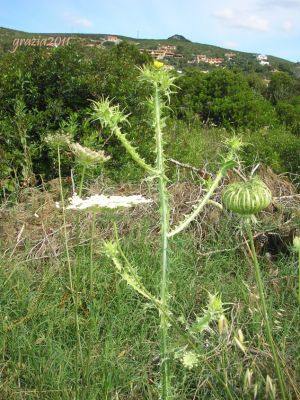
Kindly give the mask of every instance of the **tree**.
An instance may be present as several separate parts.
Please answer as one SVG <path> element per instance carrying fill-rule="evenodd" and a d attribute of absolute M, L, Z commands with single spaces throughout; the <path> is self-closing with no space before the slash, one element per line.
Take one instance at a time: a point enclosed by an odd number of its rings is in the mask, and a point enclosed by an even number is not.
<path fill-rule="evenodd" d="M 294 88 L 293 87 L 293 80 L 289 74 L 285 72 L 277 72 L 273 73 L 269 84 L 268 91 L 269 97 L 273 104 L 275 104 L 279 101 L 288 99 L 289 98 L 293 95 Z"/>
<path fill-rule="evenodd" d="M 277 119 L 276 114 L 271 104 L 259 93 L 253 90 L 249 85 L 245 77 L 241 73 L 223 69 L 217 69 L 207 74 L 192 69 L 188 73 L 178 80 L 178 84 L 181 88 L 177 95 L 174 105 L 179 118 L 191 117 L 191 115 L 198 115 L 204 123 L 210 122 L 228 128 L 258 128 L 277 124 Z"/>

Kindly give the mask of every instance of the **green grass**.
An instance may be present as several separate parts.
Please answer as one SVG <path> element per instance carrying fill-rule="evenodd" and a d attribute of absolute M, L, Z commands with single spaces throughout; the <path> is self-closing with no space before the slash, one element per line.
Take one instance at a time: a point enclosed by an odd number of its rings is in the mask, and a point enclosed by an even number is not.
<path fill-rule="evenodd" d="M 206 253 L 236 246 L 233 223 L 225 218 L 219 222 L 219 227 L 208 232 L 207 239 L 203 243 L 191 228 L 171 241 L 171 297 L 170 302 L 176 316 L 184 315 L 189 323 L 195 320 L 195 314 L 200 315 L 207 302 L 207 292 L 220 292 L 224 303 L 228 303 L 226 315 L 229 322 L 229 334 L 220 336 L 216 325 L 203 335 L 203 360 L 197 368 L 191 371 L 184 369 L 177 358 L 173 363 L 172 370 L 175 398 L 180 400 L 201 399 L 226 399 L 227 395 L 218 379 L 226 380 L 236 399 L 253 399 L 254 383 L 258 385 L 258 399 L 264 398 L 267 374 L 274 378 L 273 364 L 263 334 L 257 300 L 253 269 L 241 249 L 199 256 L 199 249 Z M 0 368 L 1 373 L 0 390 L 0 399 L 74 399 L 75 354 L 76 342 L 74 309 L 68 289 L 68 270 L 64 253 L 58 258 L 33 261 L 25 259 L 30 247 L 28 242 L 27 248 L 16 252 L 11 260 L 7 254 L 2 256 L 0 274 L 1 295 Z M 157 311 L 119 277 L 111 262 L 101 253 L 101 228 L 113 223 L 108 213 L 97 217 L 98 234 L 94 248 L 94 299 L 92 305 L 89 296 L 89 243 L 81 246 L 77 263 L 78 276 L 75 283 L 78 293 L 80 333 L 83 350 L 83 361 L 79 360 L 80 382 L 80 399 L 125 399 L 129 400 L 158 399 L 159 365 L 159 348 L 158 344 L 159 318 Z M 277 260 L 270 263 L 261 258 L 274 336 L 290 378 L 288 386 L 297 385 L 296 377 L 299 372 L 299 311 L 296 292 L 297 270 L 295 257 L 280 255 Z M 157 222 L 145 217 L 132 221 L 129 214 L 121 214 L 114 218 L 119 226 L 127 224 L 130 228 L 122 240 L 122 246 L 129 259 L 137 268 L 147 288 L 157 295 L 160 280 L 159 233 L 153 233 Z M 233 337 L 241 328 L 245 338 L 245 355 L 235 344 Z M 252 386 L 248 391 L 243 390 L 244 378 L 247 368 L 254 370 Z M 181 338 L 171 329 L 171 347 L 176 352 L 183 343 Z M 73 269 L 76 258 L 74 251 L 71 255 Z M 206 351 L 212 351 L 213 355 L 208 360 Z"/>

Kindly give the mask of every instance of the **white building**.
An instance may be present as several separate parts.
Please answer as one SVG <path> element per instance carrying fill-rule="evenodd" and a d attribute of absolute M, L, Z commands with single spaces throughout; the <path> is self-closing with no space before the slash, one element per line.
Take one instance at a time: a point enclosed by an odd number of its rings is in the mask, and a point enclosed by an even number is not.
<path fill-rule="evenodd" d="M 259 61 L 267 61 L 268 59 L 268 57 L 267 56 L 263 54 L 260 54 L 256 56 L 256 59 Z"/>
<path fill-rule="evenodd" d="M 268 60 L 268 56 L 267 56 L 263 54 L 260 54 L 256 56 L 257 61 L 259 61 L 260 65 L 270 65 L 269 61 Z"/>

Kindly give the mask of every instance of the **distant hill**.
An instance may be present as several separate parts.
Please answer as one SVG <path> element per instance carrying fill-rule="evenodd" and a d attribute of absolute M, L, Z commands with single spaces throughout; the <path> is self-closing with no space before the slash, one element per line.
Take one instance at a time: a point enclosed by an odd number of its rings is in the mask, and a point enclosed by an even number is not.
<path fill-rule="evenodd" d="M 168 38 L 168 40 L 177 40 L 189 42 L 191 41 L 187 39 L 183 36 L 178 34 L 177 34 L 174 35 Z"/>
<path fill-rule="evenodd" d="M 300 74 L 300 68 L 299 63 L 294 63 L 268 54 L 266 65 L 262 65 L 256 58 L 257 54 L 238 51 L 219 47 L 211 45 L 192 42 L 180 34 L 176 34 L 166 39 L 140 39 L 110 34 L 92 34 L 70 33 L 31 33 L 0 27 L 0 55 L 13 49 L 13 40 L 20 39 L 59 37 L 70 37 L 70 43 L 102 48 L 114 45 L 124 40 L 135 45 L 142 51 L 152 52 L 154 57 L 157 53 L 158 56 L 163 58 L 164 62 L 177 69 L 183 69 L 187 67 L 198 67 L 204 70 L 209 70 L 217 66 L 224 67 L 234 68 L 235 66 L 247 72 L 254 72 L 261 73 L 265 75 L 277 70 Z M 163 57 L 163 52 L 167 54 Z"/>

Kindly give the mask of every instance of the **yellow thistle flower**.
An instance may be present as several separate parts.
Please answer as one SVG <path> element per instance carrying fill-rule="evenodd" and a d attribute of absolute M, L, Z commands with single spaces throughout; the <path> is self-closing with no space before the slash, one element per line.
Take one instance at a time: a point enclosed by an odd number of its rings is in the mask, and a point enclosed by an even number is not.
<path fill-rule="evenodd" d="M 161 69 L 164 65 L 165 64 L 156 60 L 154 62 L 154 67 L 157 69 Z"/>

